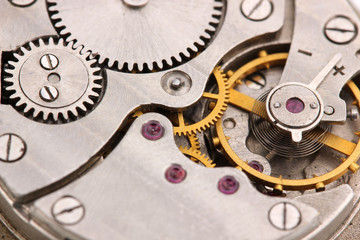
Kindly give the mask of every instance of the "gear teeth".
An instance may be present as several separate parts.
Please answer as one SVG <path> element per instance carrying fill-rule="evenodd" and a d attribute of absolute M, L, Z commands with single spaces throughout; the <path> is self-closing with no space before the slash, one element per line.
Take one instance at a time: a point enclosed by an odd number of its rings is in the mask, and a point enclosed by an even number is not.
<path fill-rule="evenodd" d="M 180 146 L 179 149 L 183 154 L 190 157 L 190 159 L 194 159 L 193 158 L 199 162 L 201 162 L 204 166 L 209 168 L 213 168 L 216 166 L 210 158 L 205 155 L 207 154 L 202 154 L 199 150 L 195 150 L 195 151 L 190 148 L 182 146 Z"/>
<path fill-rule="evenodd" d="M 189 134 L 195 134 L 198 132 L 204 131 L 214 125 L 219 120 L 226 110 L 228 105 L 230 94 L 228 80 L 222 70 L 218 67 L 214 69 L 213 73 L 216 79 L 218 85 L 219 91 L 219 97 L 213 110 L 209 114 L 208 116 L 198 122 L 191 125 L 187 125 L 182 128 L 175 126 L 174 129 L 174 133 L 179 136 Z"/>
<path fill-rule="evenodd" d="M 101 97 L 98 91 L 103 88 L 102 82 L 102 78 L 99 74 L 101 70 L 99 67 L 95 67 L 96 61 L 93 59 L 88 61 L 86 55 L 81 54 L 81 48 L 74 48 L 74 42 L 65 42 L 64 38 L 57 41 L 53 38 L 49 38 L 47 42 L 46 42 L 41 38 L 33 42 L 28 42 L 29 49 L 27 49 L 23 46 L 18 49 L 20 50 L 13 54 L 14 58 L 18 61 L 8 61 L 9 66 L 3 70 L 11 76 L 5 77 L 4 81 L 12 85 L 10 85 L 5 87 L 5 91 L 9 93 L 9 99 L 13 100 L 12 105 L 17 109 L 27 114 L 31 114 L 33 118 L 42 118 L 45 122 L 54 120 L 56 122 L 61 118 L 66 122 L 70 120 L 69 117 L 77 117 L 81 114 L 84 115 L 88 110 L 87 105 L 92 106 L 97 102 L 93 99 Z M 19 79 L 20 73 L 22 66 L 33 54 L 46 50 L 54 50 L 52 49 L 61 50 L 77 56 L 84 66 L 86 66 L 88 73 L 88 89 L 85 94 L 82 95 L 78 101 L 62 108 L 53 108 L 39 105 L 27 98 L 22 89 Z"/>
<path fill-rule="evenodd" d="M 196 134 L 188 134 L 187 136 L 189 140 L 190 144 L 192 150 L 196 151 L 200 151 L 200 143 L 198 138 Z"/>
<path fill-rule="evenodd" d="M 150 61 L 146 59 L 143 61 L 138 61 L 136 62 L 129 60 L 122 62 L 119 61 L 120 57 L 114 56 L 116 57 L 107 56 L 100 53 L 98 60 L 99 64 L 122 71 L 128 71 L 132 72 L 137 71 L 141 72 L 150 70 L 153 71 L 169 69 L 191 59 L 197 55 L 193 53 L 198 53 L 204 49 L 209 41 L 213 38 L 217 28 L 216 26 L 220 23 L 220 19 L 223 12 L 220 10 L 223 9 L 225 4 L 224 1 L 213 0 L 212 7 L 213 14 L 210 16 L 210 20 L 206 26 L 204 24 L 204 31 L 199 35 L 199 39 L 193 39 L 197 41 L 187 48 L 182 50 L 178 53 L 160 60 L 161 59 L 153 59 L 156 61 Z M 46 1 L 51 4 L 48 7 L 49 14 L 54 23 L 54 27 L 58 30 L 61 37 L 66 37 L 66 42 L 75 41 L 77 42 L 73 46 L 83 46 L 81 53 L 89 52 L 89 56 L 97 49 L 93 49 L 85 43 L 78 42 L 78 37 L 67 28 L 67 24 L 61 15 L 58 4 L 60 0 L 48 0 Z M 183 59 L 182 54 L 187 58 Z M 197 47 L 201 45 L 201 49 Z M 173 62 L 173 58 L 177 60 Z"/>
<path fill-rule="evenodd" d="M 54 38 L 49 38 L 49 45 L 55 45 L 55 43 Z"/>

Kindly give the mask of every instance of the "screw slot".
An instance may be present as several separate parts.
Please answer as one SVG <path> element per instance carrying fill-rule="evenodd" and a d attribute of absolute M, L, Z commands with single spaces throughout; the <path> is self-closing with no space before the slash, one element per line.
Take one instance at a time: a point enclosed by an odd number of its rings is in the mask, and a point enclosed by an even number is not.
<path fill-rule="evenodd" d="M 282 203 L 275 204 L 270 210 L 268 214 L 269 220 L 272 225 L 277 229 L 286 231 L 287 230 L 291 230 L 295 228 L 300 224 L 301 220 L 301 214 L 298 208 L 292 204 L 287 202 L 280 202 Z"/>
<path fill-rule="evenodd" d="M 58 98 L 59 94 L 58 90 L 55 87 L 51 86 L 45 86 L 40 89 L 39 94 L 41 99 L 46 102 L 53 102 Z"/>
<path fill-rule="evenodd" d="M 40 62 L 41 67 L 42 67 L 46 70 L 54 70 L 59 65 L 59 61 L 57 57 L 55 55 L 51 54 L 46 54 L 41 57 Z"/>
<path fill-rule="evenodd" d="M 255 1 L 251 0 L 244 0 L 242 3 L 240 8 L 243 15 L 250 20 L 255 21 L 261 21 L 265 20 L 272 14 L 273 10 L 273 5 L 272 1 L 268 0 L 259 0 Z"/>
<path fill-rule="evenodd" d="M 23 139 L 20 137 L 16 135 L 11 133 L 6 133 L 8 134 L 1 135 L 0 138 L 0 160 L 4 162 L 14 162 L 19 160 L 23 158 L 26 152 L 26 145 Z"/>
<path fill-rule="evenodd" d="M 53 205 L 51 211 L 54 218 L 57 222 L 63 225 L 73 225 L 78 223 L 84 218 L 85 212 L 85 208 L 83 204 L 78 200 L 75 198 L 71 196 L 64 196 L 56 201 Z"/>
<path fill-rule="evenodd" d="M 328 40 L 336 44 L 347 44 L 353 41 L 356 37 L 358 33 L 358 29 L 355 23 L 349 18 L 345 16 L 339 15 L 341 16 L 336 16 L 330 19 L 325 25 L 324 30 L 324 34 Z"/>

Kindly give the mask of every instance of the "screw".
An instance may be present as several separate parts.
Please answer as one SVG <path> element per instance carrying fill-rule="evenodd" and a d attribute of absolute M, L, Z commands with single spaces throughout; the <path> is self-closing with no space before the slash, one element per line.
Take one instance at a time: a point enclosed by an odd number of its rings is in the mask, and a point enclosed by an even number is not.
<path fill-rule="evenodd" d="M 269 0 L 243 0 L 242 4 L 241 5 L 241 11 L 244 16 L 249 19 L 255 21 L 262 21 L 266 19 L 272 14 L 273 10 L 273 5 L 271 1 Z"/>
<path fill-rule="evenodd" d="M 273 104 L 274 108 L 280 108 L 281 107 L 281 103 L 277 102 L 276 102 Z"/>
<path fill-rule="evenodd" d="M 351 121 L 354 121 L 358 119 L 359 117 L 359 112 L 357 107 L 355 106 L 353 106 L 349 108 L 347 112 L 347 117 L 350 118 Z"/>
<path fill-rule="evenodd" d="M 72 225 L 76 224 L 82 220 L 85 214 L 85 208 L 84 206 L 80 201 L 75 198 L 71 196 L 64 196 L 56 201 L 53 205 L 52 208 L 52 214 L 55 220 L 59 223 L 63 225 Z"/>
<path fill-rule="evenodd" d="M 333 107 L 331 106 L 327 106 L 324 108 L 324 112 L 326 115 L 330 115 L 334 114 L 335 111 Z"/>
<path fill-rule="evenodd" d="M 165 130 L 163 126 L 162 126 L 160 122 L 153 120 L 150 121 L 143 125 L 142 130 L 142 134 L 146 139 L 154 141 L 160 139 L 164 134 Z"/>
<path fill-rule="evenodd" d="M 225 194 L 232 194 L 236 192 L 238 190 L 239 186 L 239 182 L 232 176 L 225 176 L 221 178 L 218 183 L 218 187 L 219 191 Z"/>
<path fill-rule="evenodd" d="M 351 19 L 345 16 L 336 16 L 329 20 L 326 24 L 324 28 L 324 33 L 328 40 L 336 44 L 347 44 L 354 40 L 356 38 L 358 31 L 357 27 Z"/>
<path fill-rule="evenodd" d="M 58 90 L 55 87 L 51 86 L 45 86 L 43 87 L 42 87 L 39 93 L 40 96 L 43 101 L 48 102 L 52 102 L 56 100 L 58 98 L 59 94 Z"/>
<path fill-rule="evenodd" d="M 311 108 L 313 109 L 317 109 L 318 108 L 318 104 L 314 102 L 313 101 L 310 105 Z"/>
<path fill-rule="evenodd" d="M 30 5 L 32 4 L 37 0 L 9 0 L 9 2 L 16 6 L 21 7 L 25 7 Z"/>
<path fill-rule="evenodd" d="M 41 57 L 40 62 L 41 66 L 46 70 L 53 70 L 58 66 L 59 62 L 58 58 L 55 55 L 51 54 L 46 54 Z"/>
<path fill-rule="evenodd" d="M 248 163 L 249 166 L 256 170 L 260 172 L 263 172 L 264 168 L 262 164 L 260 162 L 256 161 L 252 161 Z"/>
<path fill-rule="evenodd" d="M 26 151 L 26 145 L 23 139 L 16 135 L 15 134 L 7 133 L 8 134 L 1 135 L 0 138 L 0 160 L 6 162 L 14 162 L 21 159 L 25 155 Z"/>
<path fill-rule="evenodd" d="M 301 214 L 298 208 L 292 204 L 287 202 L 282 202 L 274 205 L 270 210 L 268 214 L 269 220 L 274 227 L 281 230 L 290 230 L 295 228 L 300 224 L 301 220 Z"/>
<path fill-rule="evenodd" d="M 181 166 L 177 164 L 173 164 L 167 169 L 165 173 L 165 177 L 169 182 L 174 183 L 179 183 L 183 181 L 186 177 L 186 172 Z"/>
<path fill-rule="evenodd" d="M 171 82 L 170 87 L 174 90 L 178 90 L 184 85 L 184 81 L 179 78 L 174 78 Z"/>
<path fill-rule="evenodd" d="M 125 4 L 131 7 L 135 7 L 136 8 L 145 6 L 149 1 L 150 0 L 123 0 Z"/>

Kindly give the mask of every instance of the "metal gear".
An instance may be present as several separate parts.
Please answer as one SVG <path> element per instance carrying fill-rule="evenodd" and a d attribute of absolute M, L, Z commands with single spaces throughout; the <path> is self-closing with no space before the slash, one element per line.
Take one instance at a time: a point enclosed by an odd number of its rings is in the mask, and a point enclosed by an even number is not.
<path fill-rule="evenodd" d="M 194 56 L 203 49 L 213 36 L 220 21 L 221 15 L 221 9 L 225 6 L 221 0 L 183 0 L 179 1 L 155 0 L 144 1 L 139 7 L 134 1 L 108 0 L 104 1 L 92 0 L 81 1 L 63 0 L 48 0 L 51 18 L 56 22 L 55 26 L 62 36 L 68 36 L 67 40 L 76 40 L 78 44 L 84 45 L 85 49 L 90 51 L 95 55 L 99 55 L 100 63 L 119 70 L 137 71 L 150 70 L 159 70 L 179 64 Z M 136 32 L 141 31 L 141 38 Z"/>
<path fill-rule="evenodd" d="M 180 146 L 179 149 L 183 154 L 189 156 L 191 160 L 192 160 L 195 162 L 200 162 L 205 166 L 209 168 L 213 168 L 216 166 L 211 159 L 204 154 L 200 154 L 202 153 L 198 150 L 194 150 L 190 147 L 188 147 Z"/>
<path fill-rule="evenodd" d="M 40 118 L 45 121 L 55 121 L 62 120 L 66 122 L 72 117 L 77 117 L 81 114 L 84 114 L 93 107 L 99 97 L 102 86 L 102 77 L 98 75 L 100 68 L 92 66 L 96 63 L 96 60 L 87 60 L 87 56 L 80 53 L 81 49 L 74 49 L 72 43 L 66 44 L 61 38 L 58 42 L 51 38 L 47 41 L 40 39 L 36 42 L 30 42 L 27 47 L 21 47 L 18 52 L 13 54 L 16 61 L 9 61 L 9 67 L 4 71 L 11 76 L 5 79 L 6 83 L 12 84 L 5 88 L 14 107 L 21 110 L 26 114 L 30 114 L 36 119 Z"/>
<path fill-rule="evenodd" d="M 229 139 L 225 136 L 223 129 L 222 122 L 218 121 L 216 125 L 217 140 L 225 153 L 237 168 L 246 172 L 250 179 L 254 181 L 275 188 L 273 189 L 281 193 L 284 189 L 289 190 L 302 190 L 315 189 L 321 191 L 325 189 L 325 185 L 335 181 L 349 171 L 356 173 L 360 168 L 358 164 L 356 163 L 360 155 L 360 140 L 356 143 L 351 142 L 328 132 L 326 137 L 321 140 L 324 145 L 341 153 L 349 157 L 341 159 L 342 163 L 337 167 L 331 171 L 320 176 L 313 175 L 313 178 L 301 179 L 285 179 L 281 176 L 277 177 L 270 176 L 258 171 L 249 165 L 246 161 L 241 159 L 233 150 L 228 142 Z M 288 54 L 286 53 L 276 53 L 268 55 L 263 52 L 260 57 L 246 64 L 235 72 L 228 72 L 229 78 L 228 82 L 232 86 L 230 90 L 230 98 L 229 103 L 246 111 L 257 115 L 265 119 L 267 118 L 267 114 L 259 110 L 263 107 L 254 108 L 254 105 L 259 105 L 264 104 L 252 98 L 233 89 L 238 84 L 240 84 L 239 80 L 242 79 L 260 69 L 267 69 L 271 66 L 277 66 L 285 64 Z M 360 102 L 360 89 L 350 80 L 347 85 L 356 100 L 354 103 Z M 360 136 L 360 132 L 354 132 L 355 135 Z"/>
<path fill-rule="evenodd" d="M 190 143 L 191 149 L 195 151 L 200 151 L 200 143 L 198 138 L 196 134 L 191 134 L 187 135 L 188 138 Z"/>
<path fill-rule="evenodd" d="M 210 113 L 204 118 L 198 122 L 186 126 L 184 118 L 183 112 L 178 112 L 178 126 L 174 126 L 174 133 L 180 136 L 184 134 L 184 135 L 191 134 L 196 134 L 196 132 L 200 132 L 205 130 L 216 123 L 221 117 L 226 110 L 230 95 L 229 90 L 229 86 L 228 81 L 225 74 L 220 70 L 220 66 L 214 69 L 213 74 L 216 80 L 218 88 L 218 93 L 214 93 L 204 92 L 202 96 L 204 98 L 216 100 L 216 103 L 212 106 L 210 105 L 212 109 Z"/>

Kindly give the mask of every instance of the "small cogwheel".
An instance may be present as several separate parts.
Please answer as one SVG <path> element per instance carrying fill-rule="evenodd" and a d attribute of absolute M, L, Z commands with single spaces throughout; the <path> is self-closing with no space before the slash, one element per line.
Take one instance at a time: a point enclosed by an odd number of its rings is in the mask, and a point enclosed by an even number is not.
<path fill-rule="evenodd" d="M 178 126 L 174 126 L 174 133 L 180 136 L 184 134 L 184 135 L 189 134 L 196 134 L 196 132 L 200 132 L 205 130 L 216 123 L 221 117 L 226 110 L 229 100 L 230 95 L 229 92 L 229 85 L 227 81 L 226 75 L 220 70 L 220 66 L 213 70 L 213 75 L 215 76 L 218 88 L 218 93 L 214 93 L 206 92 L 203 93 L 202 98 L 212 99 L 217 102 L 208 106 L 212 109 L 210 113 L 204 118 L 198 122 L 186 126 L 184 118 L 183 112 L 178 112 Z"/>
<path fill-rule="evenodd" d="M 211 159 L 204 154 L 201 154 L 201 152 L 197 150 L 193 150 L 193 149 L 188 147 L 180 146 L 179 149 L 183 154 L 190 157 L 190 159 L 194 161 L 195 162 L 200 162 L 205 166 L 209 168 L 213 168 L 216 166 Z"/>
<path fill-rule="evenodd" d="M 92 109 L 99 98 L 102 87 L 102 77 L 99 76 L 100 68 L 94 66 L 97 60 L 88 60 L 86 55 L 81 54 L 81 49 L 74 49 L 72 43 L 66 44 L 61 38 L 58 42 L 51 38 L 47 41 L 40 39 L 36 42 L 30 42 L 27 47 L 21 47 L 18 52 L 13 54 L 16 61 L 9 61 L 9 66 L 5 71 L 10 77 L 4 78 L 7 85 L 5 88 L 14 107 L 35 119 L 41 119 L 44 121 L 58 123 L 59 121 L 64 122 L 75 119 L 81 115 L 85 115 L 88 111 Z"/>

